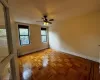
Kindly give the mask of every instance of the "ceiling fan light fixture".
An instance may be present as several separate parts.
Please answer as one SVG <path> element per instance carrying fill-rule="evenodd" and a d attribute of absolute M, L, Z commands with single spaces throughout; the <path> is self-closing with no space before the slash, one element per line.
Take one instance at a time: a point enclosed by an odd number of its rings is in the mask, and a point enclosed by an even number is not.
<path fill-rule="evenodd" d="M 45 15 L 42 17 L 42 21 L 37 21 L 40 22 L 44 22 L 42 23 L 44 26 L 48 26 L 48 25 L 53 23 L 51 22 L 55 20 L 53 19 L 48 19 L 48 17 L 49 16 Z"/>
<path fill-rule="evenodd" d="M 44 26 L 48 26 L 48 22 L 44 22 Z"/>

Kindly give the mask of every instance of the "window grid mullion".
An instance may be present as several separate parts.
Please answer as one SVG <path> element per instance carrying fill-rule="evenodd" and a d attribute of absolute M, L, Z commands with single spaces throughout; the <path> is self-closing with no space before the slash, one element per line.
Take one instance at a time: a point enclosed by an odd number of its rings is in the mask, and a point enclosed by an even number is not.
<path fill-rule="evenodd" d="M 22 36 L 30 36 L 28 35 L 19 35 Z"/>
<path fill-rule="evenodd" d="M 48 36 L 46 35 L 40 35 L 43 36 Z"/>

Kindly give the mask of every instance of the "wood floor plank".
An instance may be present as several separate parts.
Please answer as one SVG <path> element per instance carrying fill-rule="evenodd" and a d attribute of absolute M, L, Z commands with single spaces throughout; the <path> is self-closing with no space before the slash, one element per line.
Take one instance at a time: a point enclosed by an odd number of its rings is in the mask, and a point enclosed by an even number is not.
<path fill-rule="evenodd" d="M 100 80 L 100 76 L 99 69 L 99 63 L 94 62 L 93 64 L 94 66 L 94 75 L 93 80 Z"/>
<path fill-rule="evenodd" d="M 23 77 L 22 77 L 26 70 L 27 73 L 28 71 L 27 75 L 30 75 L 31 77 L 31 79 L 29 80 L 99 80 L 99 76 L 100 76 L 98 72 L 99 71 L 98 68 L 98 63 L 93 62 L 89 60 L 84 59 L 79 57 L 73 56 L 66 53 L 55 51 L 51 49 L 48 49 L 41 51 L 30 54 L 19 58 L 20 68 L 21 80 L 23 80 Z M 31 76 L 30 74 L 29 73 L 32 72 Z M 29 70 L 30 72 L 28 72 Z M 26 75 L 25 77 L 27 77 Z"/>

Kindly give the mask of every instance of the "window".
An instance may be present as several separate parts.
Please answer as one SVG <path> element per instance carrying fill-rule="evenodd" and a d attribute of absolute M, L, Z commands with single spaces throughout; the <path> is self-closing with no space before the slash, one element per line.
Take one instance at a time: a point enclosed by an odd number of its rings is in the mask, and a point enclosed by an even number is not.
<path fill-rule="evenodd" d="M 6 37 L 6 29 L 0 29 L 0 37 Z"/>
<path fill-rule="evenodd" d="M 0 29 L 0 46 L 7 46 L 7 38 L 6 33 L 6 29 Z"/>
<path fill-rule="evenodd" d="M 41 38 L 42 42 L 47 42 L 47 29 L 45 28 L 41 28 Z"/>
<path fill-rule="evenodd" d="M 29 37 L 30 39 L 29 32 L 29 27 L 25 25 L 18 25 L 19 31 L 19 35 L 20 45 L 26 45 L 30 44 L 30 40 Z"/>

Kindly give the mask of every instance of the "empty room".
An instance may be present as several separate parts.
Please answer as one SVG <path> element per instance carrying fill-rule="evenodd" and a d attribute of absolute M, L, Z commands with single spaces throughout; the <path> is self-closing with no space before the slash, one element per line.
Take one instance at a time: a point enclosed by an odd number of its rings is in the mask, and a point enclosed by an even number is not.
<path fill-rule="evenodd" d="M 100 80 L 100 65 L 99 67 L 100 61 L 100 0 L 0 0 L 0 80 Z"/>

